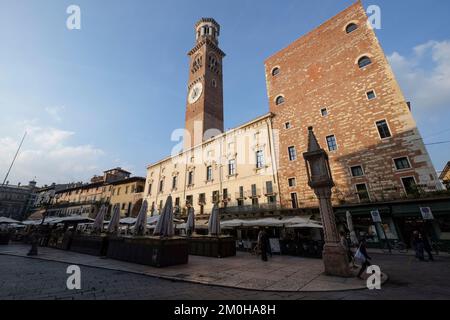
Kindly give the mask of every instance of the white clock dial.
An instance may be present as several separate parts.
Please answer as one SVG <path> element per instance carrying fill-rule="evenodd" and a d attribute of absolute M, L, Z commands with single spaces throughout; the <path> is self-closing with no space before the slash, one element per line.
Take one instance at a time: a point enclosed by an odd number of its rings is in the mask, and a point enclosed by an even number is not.
<path fill-rule="evenodd" d="M 188 102 L 191 104 L 195 103 L 201 97 L 203 89 L 203 87 L 202 83 L 199 82 L 194 85 L 189 92 L 188 98 Z"/>

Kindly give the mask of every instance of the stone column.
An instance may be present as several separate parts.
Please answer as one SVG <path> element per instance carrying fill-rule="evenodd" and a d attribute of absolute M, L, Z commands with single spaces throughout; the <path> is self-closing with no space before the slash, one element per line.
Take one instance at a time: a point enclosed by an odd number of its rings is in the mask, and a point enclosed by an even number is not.
<path fill-rule="evenodd" d="M 327 275 L 334 276 L 348 277 L 352 276 L 350 270 L 347 252 L 340 242 L 340 237 L 337 228 L 331 200 L 331 188 L 327 187 L 314 188 L 314 191 L 319 200 L 319 206 L 323 227 L 325 242 L 323 253 L 323 260 L 325 268 L 325 272 Z"/>

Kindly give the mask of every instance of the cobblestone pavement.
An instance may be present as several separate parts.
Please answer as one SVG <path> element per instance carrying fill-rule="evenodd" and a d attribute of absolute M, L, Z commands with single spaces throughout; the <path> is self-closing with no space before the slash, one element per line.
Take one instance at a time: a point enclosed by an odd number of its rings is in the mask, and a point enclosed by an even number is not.
<path fill-rule="evenodd" d="M 25 299 L 136 299 L 142 300 L 169 299 L 179 300 L 192 299 L 213 300 L 217 299 L 228 300 L 252 299 L 256 300 L 335 299 L 450 299 L 450 257 L 438 257 L 436 262 L 418 262 L 413 257 L 378 255 L 373 254 L 373 262 L 381 266 L 383 272 L 387 272 L 390 276 L 390 281 L 379 291 L 360 290 L 356 291 L 316 293 L 295 293 L 263 292 L 234 289 L 165 280 L 119 271 L 114 271 L 89 267 L 81 267 L 82 279 L 82 290 L 70 291 L 66 288 L 67 276 L 66 271 L 68 264 L 64 263 L 3 255 L 0 255 L 0 300 Z"/>

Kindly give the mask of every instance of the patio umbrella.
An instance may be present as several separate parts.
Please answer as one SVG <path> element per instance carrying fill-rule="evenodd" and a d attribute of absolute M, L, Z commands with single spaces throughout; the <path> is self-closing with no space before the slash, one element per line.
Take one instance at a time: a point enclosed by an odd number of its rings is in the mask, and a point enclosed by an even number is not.
<path fill-rule="evenodd" d="M 213 208 L 208 224 L 209 235 L 214 236 L 219 236 L 221 232 L 220 220 L 219 211 L 217 204 L 213 206 Z"/>
<path fill-rule="evenodd" d="M 120 208 L 119 204 L 116 204 L 113 209 L 113 214 L 107 229 L 108 233 L 118 233 L 119 229 L 120 217 Z"/>
<path fill-rule="evenodd" d="M 146 233 L 147 215 L 148 204 L 147 200 L 144 200 L 141 206 L 134 228 L 134 234 L 137 235 L 143 235 Z"/>
<path fill-rule="evenodd" d="M 174 220 L 173 211 L 172 198 L 173 197 L 169 196 L 166 201 L 166 202 L 159 219 L 154 231 L 154 235 L 156 236 L 165 237 L 170 237 L 174 235 L 174 227 L 173 218 Z"/>
<path fill-rule="evenodd" d="M 105 205 L 102 205 L 96 217 L 94 222 L 93 227 L 94 232 L 99 233 L 101 233 L 103 230 L 103 225 L 104 219 L 107 209 Z"/>
<path fill-rule="evenodd" d="M 350 232 L 350 238 L 353 245 L 358 245 L 358 239 L 355 232 L 352 220 L 352 216 L 350 212 L 348 210 L 346 214 L 347 226 Z"/>
<path fill-rule="evenodd" d="M 186 224 L 186 234 L 191 235 L 195 230 L 195 214 L 194 209 L 193 207 L 189 207 L 188 212 L 188 216 Z"/>

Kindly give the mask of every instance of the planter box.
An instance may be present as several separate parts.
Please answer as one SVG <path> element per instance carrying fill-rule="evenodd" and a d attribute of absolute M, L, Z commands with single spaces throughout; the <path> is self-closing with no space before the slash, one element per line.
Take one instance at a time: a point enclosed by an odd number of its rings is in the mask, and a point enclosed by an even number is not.
<path fill-rule="evenodd" d="M 186 238 L 176 237 L 162 239 L 158 237 L 118 237 L 116 238 L 109 238 L 109 241 L 107 253 L 108 258 L 157 267 L 165 267 L 175 265 L 187 264 L 189 247 L 188 241 Z"/>
<path fill-rule="evenodd" d="M 77 234 L 72 237 L 72 239 L 70 247 L 70 251 L 96 256 L 106 256 L 108 247 L 108 237 L 105 235 L 89 235 Z"/>
<path fill-rule="evenodd" d="M 9 233 L 0 233 L 0 245 L 8 245 L 11 238 L 11 234 Z"/>
<path fill-rule="evenodd" d="M 199 236 L 196 236 L 189 238 L 189 254 L 193 255 L 209 257 L 220 258 L 224 258 L 234 256 L 236 256 L 236 244 L 235 240 L 231 237 L 221 237 Z"/>

